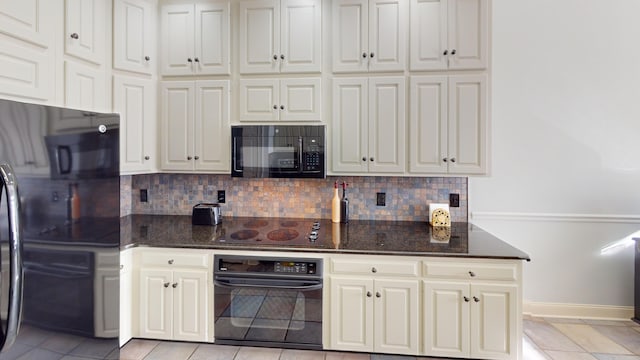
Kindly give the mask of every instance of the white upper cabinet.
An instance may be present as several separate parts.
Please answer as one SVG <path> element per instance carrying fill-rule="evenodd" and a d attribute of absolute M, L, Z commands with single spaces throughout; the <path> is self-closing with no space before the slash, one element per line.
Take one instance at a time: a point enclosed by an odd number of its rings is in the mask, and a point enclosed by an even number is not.
<path fill-rule="evenodd" d="M 282 78 L 280 79 L 240 79 L 240 113 L 239 117 L 241 122 L 254 121 L 282 121 L 299 122 L 322 121 L 321 90 L 321 78 Z"/>
<path fill-rule="evenodd" d="M 51 39 L 52 32 L 51 25 L 52 16 L 50 16 L 51 11 L 50 7 L 52 2 L 49 0 L 32 0 L 30 1 L 0 1 L 0 33 L 9 35 L 23 41 L 28 42 L 41 47 L 48 47 L 52 46 Z"/>
<path fill-rule="evenodd" d="M 406 0 L 346 0 L 332 2 L 332 19 L 333 72 L 402 71 L 406 68 L 406 56 L 407 42 L 406 35 L 408 3 Z"/>
<path fill-rule="evenodd" d="M 487 170 L 487 75 L 453 75 L 451 76 L 415 76 L 411 78 L 410 136 L 410 151 L 409 172 L 416 173 L 484 174 Z"/>
<path fill-rule="evenodd" d="M 64 104 L 67 107 L 91 111 L 106 112 L 110 111 L 111 107 L 107 105 L 105 72 L 90 66 L 70 61 L 65 61 L 65 93 Z"/>
<path fill-rule="evenodd" d="M 230 38 L 230 5 L 228 0 L 222 1 L 212 1 L 204 3 L 168 5 L 161 6 L 161 75 L 205 75 L 230 74 L 229 46 Z"/>
<path fill-rule="evenodd" d="M 203 81 L 170 81 L 162 82 L 160 86 L 161 132 L 161 169 L 166 170 L 191 171 L 195 170 L 228 172 L 230 168 L 229 86 L 229 80 L 205 80 Z"/>
<path fill-rule="evenodd" d="M 157 60 L 155 50 L 156 37 L 155 14 L 156 9 L 150 2 L 143 0 L 115 0 L 114 5 L 113 34 L 113 67 L 116 69 L 129 71 L 151 75 L 156 68 Z"/>
<path fill-rule="evenodd" d="M 122 173 L 131 173 L 150 172 L 155 170 L 157 162 L 156 153 L 156 141 L 157 137 L 156 124 L 156 99 L 157 95 L 155 82 L 151 80 L 120 76 L 114 76 L 113 85 L 114 98 L 113 109 L 120 114 L 120 169 Z"/>
<path fill-rule="evenodd" d="M 411 27 L 410 70 L 417 70 L 478 69 L 487 68 L 488 46 L 488 0 L 411 0 Z"/>
<path fill-rule="evenodd" d="M 321 72 L 322 29 L 321 16 L 321 0 L 250 0 L 240 2 L 240 27 L 239 31 L 240 39 L 240 73 L 246 74 L 273 73 L 283 72 L 290 73 Z"/>
<path fill-rule="evenodd" d="M 103 64 L 105 60 L 104 51 L 106 42 L 105 39 L 106 31 L 105 16 L 106 12 L 104 0 L 65 0 L 65 53 L 76 57 L 99 65 Z"/>
<path fill-rule="evenodd" d="M 405 112 L 405 82 L 404 77 L 377 77 L 375 78 L 334 78 L 333 83 L 333 119 L 331 140 L 332 144 L 333 171 L 337 173 L 403 173 L 405 169 L 405 141 L 406 137 L 405 128 L 406 121 Z"/>
<path fill-rule="evenodd" d="M 33 0 L 29 1 L 0 1 L 0 94 L 4 97 L 10 97 L 28 101 L 46 102 L 53 100 L 55 91 L 54 87 L 55 63 L 53 59 L 55 52 L 55 17 L 49 15 L 55 12 L 56 4 L 48 0 Z"/>

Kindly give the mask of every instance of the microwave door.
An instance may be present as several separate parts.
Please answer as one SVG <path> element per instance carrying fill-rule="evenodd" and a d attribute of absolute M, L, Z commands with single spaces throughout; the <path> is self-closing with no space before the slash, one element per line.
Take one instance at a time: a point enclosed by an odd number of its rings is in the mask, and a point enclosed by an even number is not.
<path fill-rule="evenodd" d="M 4 197 L 7 205 L 6 219 L 1 220 L 8 222 L 8 246 L 0 246 L 0 253 L 3 265 L 9 263 L 8 267 L 3 266 L 0 270 L 1 281 L 0 292 L 0 316 L 1 320 L 0 335 L 0 351 L 5 351 L 14 343 L 18 333 L 21 315 L 23 278 L 22 259 L 22 233 L 20 200 L 17 181 L 12 168 L 7 164 L 0 164 L 0 205 L 2 205 Z"/>

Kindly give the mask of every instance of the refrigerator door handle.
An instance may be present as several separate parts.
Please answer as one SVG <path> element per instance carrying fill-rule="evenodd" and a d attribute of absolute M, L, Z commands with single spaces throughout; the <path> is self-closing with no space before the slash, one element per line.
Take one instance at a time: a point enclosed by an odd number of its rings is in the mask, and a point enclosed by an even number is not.
<path fill-rule="evenodd" d="M 6 187 L 8 210 L 8 223 L 10 232 L 9 247 L 11 260 L 10 265 L 9 298 L 9 308 L 7 316 L 7 327 L 5 339 L 1 342 L 2 347 L 0 351 L 4 351 L 10 347 L 14 342 L 18 333 L 20 322 L 22 302 L 23 276 L 22 251 L 22 228 L 21 221 L 20 200 L 17 180 L 10 165 L 6 164 L 0 164 L 0 178 L 2 182 L 0 185 L 0 197 L 2 192 L 2 186 Z"/>

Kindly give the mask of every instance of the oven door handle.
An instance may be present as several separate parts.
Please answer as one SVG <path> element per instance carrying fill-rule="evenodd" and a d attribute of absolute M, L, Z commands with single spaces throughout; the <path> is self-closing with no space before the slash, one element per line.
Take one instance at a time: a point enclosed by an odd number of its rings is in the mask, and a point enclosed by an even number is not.
<path fill-rule="evenodd" d="M 216 276 L 213 285 L 228 288 L 271 288 L 295 290 L 303 290 L 307 291 L 314 290 L 318 290 L 322 289 L 323 285 L 321 281 L 292 280 L 280 279 L 255 279 L 240 278 Z"/>

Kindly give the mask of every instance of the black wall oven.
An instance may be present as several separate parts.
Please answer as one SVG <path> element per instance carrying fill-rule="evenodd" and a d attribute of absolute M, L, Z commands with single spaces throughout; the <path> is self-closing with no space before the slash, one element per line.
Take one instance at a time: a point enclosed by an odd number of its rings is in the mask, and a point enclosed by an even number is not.
<path fill-rule="evenodd" d="M 250 345 L 305 349 L 322 349 L 322 259 L 303 259 L 216 255 L 214 271 L 215 344 Z"/>
<path fill-rule="evenodd" d="M 325 126 L 267 125 L 256 125 L 252 126 L 232 126 L 232 177 L 263 178 L 325 178 Z"/>

